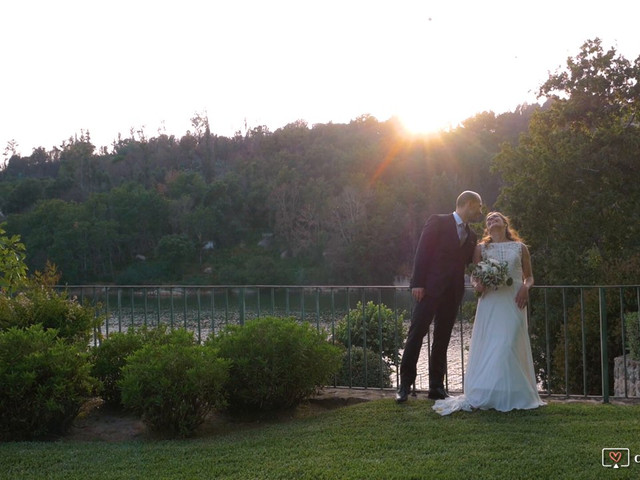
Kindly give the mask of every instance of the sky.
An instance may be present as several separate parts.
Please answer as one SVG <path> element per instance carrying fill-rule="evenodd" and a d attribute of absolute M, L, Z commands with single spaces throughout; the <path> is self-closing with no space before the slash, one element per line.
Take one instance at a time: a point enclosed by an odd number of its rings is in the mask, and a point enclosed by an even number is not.
<path fill-rule="evenodd" d="M 298 120 L 315 123 L 346 123 L 366 113 L 384 121 L 396 116 L 411 132 L 422 133 L 450 128 L 482 111 L 507 112 L 524 103 L 536 103 L 536 91 L 550 74 L 566 66 L 567 57 L 575 57 L 586 40 L 600 37 L 605 49 L 612 47 L 631 62 L 640 56 L 640 36 L 637 25 L 640 3 L 635 0 L 385 0 L 171 0 L 9 0 L 0 4 L 0 154 L 11 140 L 17 142 L 17 154 L 28 155 L 38 146 L 48 150 L 87 130 L 95 147 L 110 147 L 119 134 L 126 139 L 134 131 L 144 131 L 147 138 L 163 133 L 180 137 L 193 128 L 190 121 L 195 115 L 208 116 L 212 133 L 227 136 L 263 125 L 272 131 Z"/>

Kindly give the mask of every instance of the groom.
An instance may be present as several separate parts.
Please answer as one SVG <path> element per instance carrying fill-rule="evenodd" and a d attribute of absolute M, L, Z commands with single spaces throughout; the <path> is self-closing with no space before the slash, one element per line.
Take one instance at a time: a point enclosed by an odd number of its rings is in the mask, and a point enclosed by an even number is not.
<path fill-rule="evenodd" d="M 429 329 L 430 323 L 434 321 L 433 341 L 429 364 L 429 386 L 428 399 L 441 399 L 448 396 L 444 388 L 444 380 L 447 358 L 447 351 L 452 330 L 464 291 L 464 274 L 466 266 L 472 261 L 472 257 L 477 241 L 475 233 L 466 225 L 470 221 L 480 221 L 482 202 L 480 195 L 472 191 L 463 191 L 457 199 L 455 211 L 451 214 L 431 215 L 424 226 L 415 255 L 412 278 L 410 284 L 412 295 L 416 301 L 401 363 L 401 384 L 395 399 L 399 403 L 407 401 L 410 388 L 415 381 L 417 373 L 417 364 L 423 340 Z"/>

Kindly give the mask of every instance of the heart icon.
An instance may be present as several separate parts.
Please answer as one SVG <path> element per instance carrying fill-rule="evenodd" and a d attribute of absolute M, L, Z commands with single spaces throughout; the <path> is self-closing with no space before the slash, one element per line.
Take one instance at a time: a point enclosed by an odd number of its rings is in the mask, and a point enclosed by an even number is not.
<path fill-rule="evenodd" d="M 618 451 L 619 452 L 610 451 L 609 453 L 609 457 L 616 463 L 617 463 L 621 460 L 622 452 Z"/>

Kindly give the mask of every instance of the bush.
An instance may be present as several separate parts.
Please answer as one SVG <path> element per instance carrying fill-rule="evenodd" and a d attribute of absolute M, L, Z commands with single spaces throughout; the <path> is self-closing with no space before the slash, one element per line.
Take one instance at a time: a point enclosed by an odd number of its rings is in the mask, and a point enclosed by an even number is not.
<path fill-rule="evenodd" d="M 340 348 L 330 345 L 310 324 L 299 324 L 292 318 L 265 317 L 250 321 L 243 326 L 229 326 L 216 337 L 206 342 L 219 348 L 220 355 L 231 360 L 230 377 L 226 387 L 229 409 L 238 411 L 275 410 L 293 407 L 312 395 L 322 386 L 326 385 L 340 367 Z"/>
<path fill-rule="evenodd" d="M 388 388 L 391 387 L 391 375 L 392 371 L 388 362 L 381 360 L 379 354 L 368 349 L 366 352 L 366 379 L 365 376 L 365 359 L 364 348 L 355 346 L 351 348 L 351 356 L 348 350 L 344 351 L 342 368 L 336 379 L 337 386 Z"/>
<path fill-rule="evenodd" d="M 40 438 L 64 433 L 67 429 L 90 394 L 95 384 L 89 374 L 90 366 L 83 345 L 73 345 L 60 339 L 56 330 L 44 330 L 41 325 L 35 325 L 25 329 L 11 328 L 0 333 L 0 413 L 0 438 L 4 440 L 26 440 Z"/>
<path fill-rule="evenodd" d="M 121 369 L 125 366 L 127 357 L 143 347 L 143 336 L 130 329 L 127 333 L 113 333 L 92 350 L 92 375 L 100 381 L 100 394 L 105 403 L 113 406 L 117 406 L 121 405 L 121 391 L 118 383 L 121 378 Z"/>
<path fill-rule="evenodd" d="M 350 345 L 364 347 L 364 341 L 366 335 L 366 348 L 384 356 L 393 362 L 398 361 L 399 357 L 398 351 L 404 339 L 406 332 L 404 321 L 405 311 L 396 316 L 393 311 L 383 304 L 375 304 L 369 300 L 364 309 L 361 301 L 336 325 L 335 338 L 346 347 Z"/>
<path fill-rule="evenodd" d="M 20 240 L 20 235 L 7 236 L 5 229 L 6 221 L 0 224 L 0 292 L 5 291 L 11 293 L 21 286 L 26 278 L 27 269 L 25 261 L 26 259 L 25 246 Z"/>
<path fill-rule="evenodd" d="M 88 344 L 95 329 L 100 327 L 102 319 L 97 316 L 94 308 L 79 304 L 74 298 L 69 298 L 67 292 L 58 292 L 47 284 L 48 280 L 43 280 L 41 276 L 36 276 L 24 291 L 12 297 L 1 297 L 0 304 L 0 329 L 7 329 L 12 327 L 25 328 L 39 324 L 45 329 L 55 329 L 59 337 L 67 340 L 72 343 L 77 342 Z"/>
<path fill-rule="evenodd" d="M 121 391 L 118 383 L 122 376 L 122 369 L 126 364 L 128 357 L 148 344 L 162 345 L 167 344 L 175 344 L 179 336 L 184 345 L 190 345 L 194 342 L 192 336 L 180 334 L 167 335 L 167 325 L 161 325 L 155 328 L 141 327 L 138 331 L 131 328 L 125 333 L 117 332 L 112 334 L 91 351 L 92 374 L 100 383 L 100 394 L 105 403 L 112 406 L 122 406 Z"/>
<path fill-rule="evenodd" d="M 626 340 L 627 347 L 631 358 L 640 362 L 640 318 L 638 312 L 634 312 L 625 314 Z"/>
<path fill-rule="evenodd" d="M 122 377 L 118 384 L 122 391 L 122 404 L 141 416 L 142 420 L 151 430 L 173 437 L 185 437 L 191 435 L 202 422 L 210 411 L 223 403 L 222 389 L 228 375 L 228 362 L 220 358 L 215 349 L 197 345 L 193 342 L 193 334 L 184 330 L 175 330 L 167 334 L 163 342 L 150 342 L 127 358 L 126 364 L 122 369 Z"/>

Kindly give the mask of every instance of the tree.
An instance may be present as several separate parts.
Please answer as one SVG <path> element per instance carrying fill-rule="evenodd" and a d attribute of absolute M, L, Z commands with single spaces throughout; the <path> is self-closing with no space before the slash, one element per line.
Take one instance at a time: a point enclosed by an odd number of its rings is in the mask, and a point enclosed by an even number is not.
<path fill-rule="evenodd" d="M 185 235 L 178 235 L 174 234 L 164 236 L 160 239 L 156 248 L 156 255 L 159 260 L 167 262 L 171 273 L 178 274 L 182 273 L 183 265 L 187 262 L 195 260 L 195 249 L 192 241 Z"/>
<path fill-rule="evenodd" d="M 609 263 L 621 257 L 637 255 L 639 243 L 638 236 L 640 192 L 629 179 L 637 170 L 637 153 L 640 148 L 640 56 L 633 64 L 617 54 L 614 48 L 604 52 L 599 39 L 585 42 L 576 58 L 568 58 L 566 70 L 552 75 L 540 88 L 539 95 L 549 98 L 550 108 L 535 112 L 527 134 L 523 136 L 518 146 L 505 145 L 494 163 L 495 171 L 501 174 L 505 183 L 499 198 L 499 207 L 514 217 L 512 221 L 530 243 L 537 279 L 553 284 L 598 282 L 602 277 L 602 269 Z"/>

